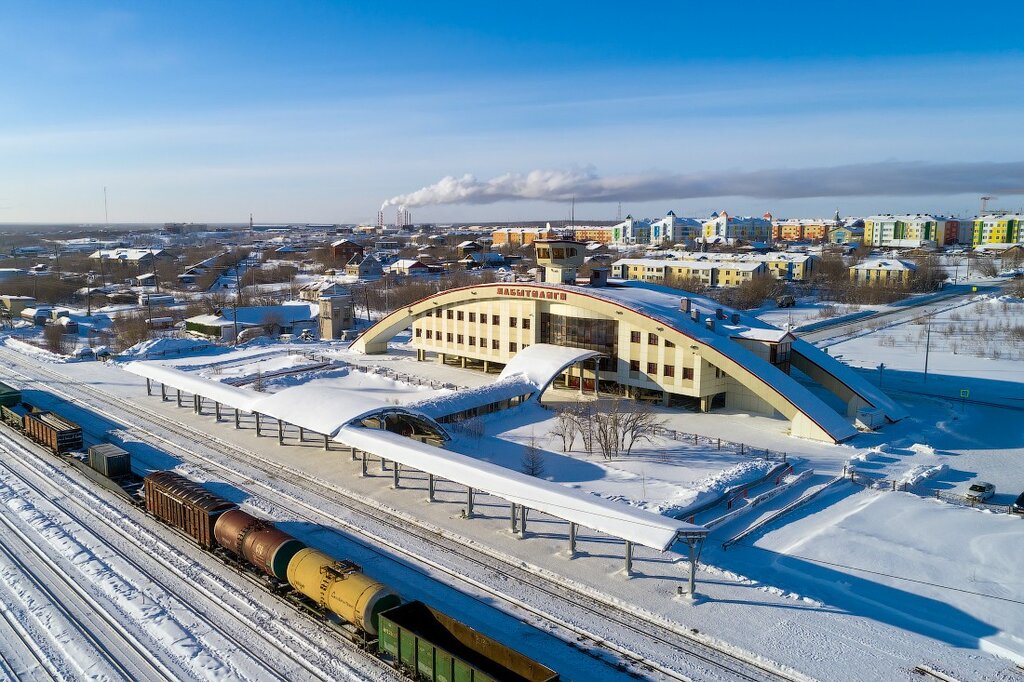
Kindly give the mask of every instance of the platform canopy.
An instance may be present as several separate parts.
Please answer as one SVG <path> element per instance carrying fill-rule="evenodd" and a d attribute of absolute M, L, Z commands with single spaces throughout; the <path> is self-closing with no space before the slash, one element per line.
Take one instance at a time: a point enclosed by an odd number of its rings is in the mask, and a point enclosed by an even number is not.
<path fill-rule="evenodd" d="M 706 535 L 707 529 L 600 497 L 468 456 L 412 440 L 391 432 L 350 425 L 342 428 L 333 440 L 397 462 L 403 466 L 437 476 L 471 488 L 489 493 L 503 499 L 600 532 L 660 551 L 666 551 L 681 535 Z"/>
<path fill-rule="evenodd" d="M 447 437 L 445 430 L 430 417 L 414 409 L 397 406 L 369 396 L 363 391 L 321 384 L 308 384 L 286 388 L 274 393 L 262 393 L 232 386 L 176 369 L 152 363 L 135 361 L 122 366 L 126 371 L 221 404 L 227 407 L 260 414 L 317 433 L 333 437 L 344 425 L 372 417 L 393 414 L 402 414 L 423 420 L 442 437 Z"/>

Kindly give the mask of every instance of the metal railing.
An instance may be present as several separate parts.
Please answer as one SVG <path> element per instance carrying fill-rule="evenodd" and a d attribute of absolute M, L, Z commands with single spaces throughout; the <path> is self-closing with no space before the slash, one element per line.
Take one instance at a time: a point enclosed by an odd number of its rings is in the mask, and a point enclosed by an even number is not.
<path fill-rule="evenodd" d="M 679 431 L 662 427 L 654 427 L 653 434 L 682 442 L 689 442 L 696 446 L 702 443 L 715 446 L 719 450 L 725 448 L 739 451 L 741 455 L 753 458 L 762 458 L 770 461 L 787 462 L 787 453 L 772 450 L 765 448 L 756 448 L 744 443 Z"/>

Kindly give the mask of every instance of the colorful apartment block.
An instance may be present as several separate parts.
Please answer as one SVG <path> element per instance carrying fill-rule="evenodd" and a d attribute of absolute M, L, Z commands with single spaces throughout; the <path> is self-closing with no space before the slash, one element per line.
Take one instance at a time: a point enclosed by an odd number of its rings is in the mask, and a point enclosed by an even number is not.
<path fill-rule="evenodd" d="M 765 213 L 761 218 L 738 216 L 730 216 L 724 211 L 720 213 L 713 213 L 710 219 L 703 223 L 703 237 L 707 240 L 718 238 L 728 241 L 761 242 L 768 242 L 772 236 L 772 217 L 770 213 Z"/>
<path fill-rule="evenodd" d="M 976 246 L 984 244 L 1010 244 L 1024 242 L 1024 214 L 1002 214 L 1000 215 L 987 215 L 976 218 L 973 222 L 973 231 L 971 243 Z"/>
<path fill-rule="evenodd" d="M 870 259 L 849 268 L 851 281 L 860 284 L 879 285 L 898 284 L 908 284 L 916 268 L 915 264 L 897 259 Z"/>

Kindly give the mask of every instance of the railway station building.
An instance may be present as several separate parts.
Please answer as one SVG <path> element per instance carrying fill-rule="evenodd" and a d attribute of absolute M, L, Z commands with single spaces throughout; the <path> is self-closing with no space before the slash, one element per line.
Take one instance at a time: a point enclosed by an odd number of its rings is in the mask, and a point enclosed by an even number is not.
<path fill-rule="evenodd" d="M 401 331 L 411 329 L 411 343 L 420 361 L 431 360 L 490 371 L 506 367 L 518 353 L 535 344 L 593 350 L 597 357 L 551 371 L 568 385 L 591 391 L 604 391 L 706 411 L 727 408 L 789 419 L 791 435 L 838 443 L 858 433 L 852 422 L 861 410 L 880 412 L 891 422 L 907 416 L 901 407 L 852 369 L 790 333 L 724 307 L 712 300 L 642 281 L 608 281 L 606 271 L 599 270 L 586 282 L 577 282 L 576 270 L 583 261 L 583 244 L 566 240 L 535 241 L 543 282 L 474 285 L 440 292 L 392 313 L 362 333 L 353 344 L 352 349 L 370 354 L 387 352 L 388 341 Z"/>

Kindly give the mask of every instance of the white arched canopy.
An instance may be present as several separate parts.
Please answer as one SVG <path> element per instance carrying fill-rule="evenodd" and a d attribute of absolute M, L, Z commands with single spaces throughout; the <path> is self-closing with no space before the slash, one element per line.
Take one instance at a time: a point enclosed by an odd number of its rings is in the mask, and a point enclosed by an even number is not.
<path fill-rule="evenodd" d="M 579 362 L 597 357 L 605 357 L 601 352 L 584 349 L 542 343 L 531 345 L 519 351 L 508 363 L 499 375 L 499 380 L 518 374 L 526 376 L 530 382 L 538 387 L 537 399 L 544 392 L 552 381 L 569 367 Z"/>

